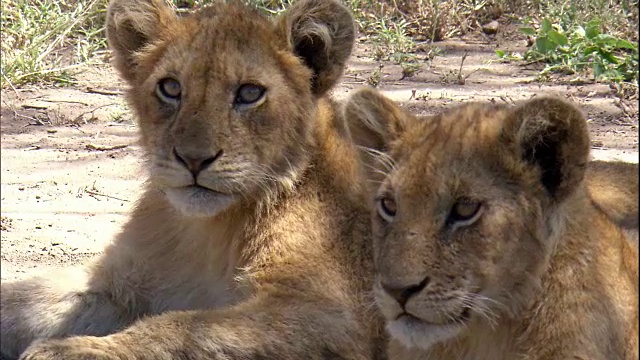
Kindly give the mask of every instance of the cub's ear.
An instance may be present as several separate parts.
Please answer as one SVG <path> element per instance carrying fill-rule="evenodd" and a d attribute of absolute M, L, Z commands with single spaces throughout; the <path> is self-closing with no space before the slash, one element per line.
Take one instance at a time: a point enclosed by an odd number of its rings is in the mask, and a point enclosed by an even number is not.
<path fill-rule="evenodd" d="M 408 113 L 397 104 L 376 90 L 368 88 L 363 88 L 356 91 L 346 100 L 343 110 L 343 114 L 349 130 L 352 139 L 357 145 L 383 152 L 387 150 L 389 144 L 401 135 L 405 130 L 412 115 Z"/>
<path fill-rule="evenodd" d="M 361 148 L 360 155 L 360 161 L 369 180 L 371 185 L 382 182 L 384 175 L 392 168 L 393 160 L 386 154 L 391 144 L 404 133 L 410 120 L 414 119 L 411 115 L 394 102 L 374 89 L 363 88 L 353 93 L 346 101 L 343 108 L 343 115 L 352 141 Z"/>
<path fill-rule="evenodd" d="M 557 201 L 562 201 L 576 189 L 583 180 L 589 156 L 590 146 L 589 135 L 586 120 L 580 110 L 569 102 L 553 97 L 540 97 L 528 101 L 515 108 L 514 115 L 507 122 L 503 131 L 515 141 L 516 150 L 520 159 L 533 166 L 537 167 L 539 171 L 540 181 L 551 197 Z"/>
<path fill-rule="evenodd" d="M 288 12 L 279 19 L 279 28 L 284 32 L 287 42 L 295 54 L 304 60 L 305 64 L 313 70 L 314 76 L 312 87 L 313 92 L 319 96 L 327 92 L 341 77 L 346 62 L 351 53 L 355 38 L 355 24 L 349 10 L 337 1 L 331 0 L 301 0 L 293 5 Z"/>
<path fill-rule="evenodd" d="M 175 13 L 161 0 L 112 0 L 107 11 L 106 32 L 109 45 L 114 55 L 114 65 L 126 81 L 133 81 L 137 63 L 135 54 L 160 36 L 161 29 L 167 28 L 176 18 Z"/>

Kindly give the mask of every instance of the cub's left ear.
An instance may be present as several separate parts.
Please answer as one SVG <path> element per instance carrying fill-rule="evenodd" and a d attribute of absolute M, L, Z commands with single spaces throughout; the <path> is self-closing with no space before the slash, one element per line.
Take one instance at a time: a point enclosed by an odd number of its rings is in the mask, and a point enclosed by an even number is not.
<path fill-rule="evenodd" d="M 553 97 L 540 97 L 528 101 L 515 108 L 514 115 L 506 123 L 503 133 L 515 141 L 516 150 L 520 159 L 533 166 L 537 167 L 539 171 L 540 181 L 551 197 L 557 201 L 562 201 L 576 189 L 583 180 L 589 156 L 590 146 L 589 135 L 586 120 L 580 110 L 569 102 Z"/>
<path fill-rule="evenodd" d="M 322 95 L 337 83 L 343 72 L 345 64 L 352 51 L 355 38 L 355 24 L 350 12 L 345 6 L 334 0 L 302 0 L 293 5 L 286 14 L 279 19 L 279 28 L 284 31 L 287 41 L 296 55 L 303 59 L 306 65 L 313 70 L 312 90 L 318 96 Z"/>

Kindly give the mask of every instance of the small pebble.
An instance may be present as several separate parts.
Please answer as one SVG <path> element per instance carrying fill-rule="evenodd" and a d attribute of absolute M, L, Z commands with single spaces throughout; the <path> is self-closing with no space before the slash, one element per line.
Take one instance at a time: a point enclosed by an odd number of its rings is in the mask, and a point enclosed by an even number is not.
<path fill-rule="evenodd" d="M 491 22 L 482 26 L 482 30 L 485 34 L 492 35 L 497 33 L 499 28 L 499 24 L 498 21 L 491 21 Z"/>

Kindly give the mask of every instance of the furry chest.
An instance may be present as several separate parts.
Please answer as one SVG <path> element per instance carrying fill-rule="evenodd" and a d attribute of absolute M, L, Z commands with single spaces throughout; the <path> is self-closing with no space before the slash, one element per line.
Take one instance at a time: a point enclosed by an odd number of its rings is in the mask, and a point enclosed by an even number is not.
<path fill-rule="evenodd" d="M 186 277 L 182 277 L 173 281 L 164 283 L 156 287 L 149 292 L 148 297 L 151 312 L 156 314 L 171 310 L 217 309 L 233 305 L 245 297 L 238 289 L 238 283 L 234 280 L 232 275 L 220 277 L 210 273 L 201 273 L 196 276 Z"/>

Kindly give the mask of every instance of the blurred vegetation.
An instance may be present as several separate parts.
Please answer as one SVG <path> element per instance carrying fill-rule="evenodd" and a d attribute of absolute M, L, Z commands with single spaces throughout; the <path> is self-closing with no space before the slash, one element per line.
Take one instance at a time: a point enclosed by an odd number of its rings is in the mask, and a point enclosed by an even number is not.
<path fill-rule="evenodd" d="M 543 77 L 552 72 L 557 72 L 569 74 L 587 73 L 597 80 L 617 82 L 631 82 L 638 84 L 638 44 L 603 32 L 604 27 L 599 19 L 592 20 L 584 25 L 576 25 L 565 27 L 560 24 L 554 24 L 546 17 L 541 23 L 538 30 L 531 27 L 523 27 L 519 29 L 525 34 L 532 37 L 532 46 L 520 57 L 525 60 L 547 63 L 539 76 Z M 519 60 L 518 56 L 497 50 L 498 57 Z"/>
<path fill-rule="evenodd" d="M 523 34 L 532 37 L 532 48 L 524 54 L 499 54 L 503 59 L 514 60 L 540 61 L 549 64 L 543 72 L 561 71 L 578 72 L 587 71 L 600 81 L 629 81 L 638 83 L 638 0 L 584 0 L 580 1 L 560 0 L 344 0 L 352 10 L 360 31 L 373 45 L 373 56 L 380 61 L 391 61 L 402 66 L 404 76 L 411 76 L 422 66 L 415 58 L 416 43 L 432 43 L 478 30 L 482 25 L 495 19 L 521 24 Z M 1 4 L 1 28 L 2 36 L 1 53 L 2 87 L 38 83 L 73 84 L 73 73 L 83 66 L 105 61 L 107 52 L 104 31 L 105 10 L 108 0 L 4 0 Z M 290 6 L 292 0 L 242 0 L 270 15 L 276 15 Z M 215 0 L 172 0 L 172 4 L 180 11 L 188 11 Z M 428 53 L 428 59 L 438 55 L 437 47 L 420 47 Z M 597 35 L 590 37 L 594 32 L 597 27 Z"/>

